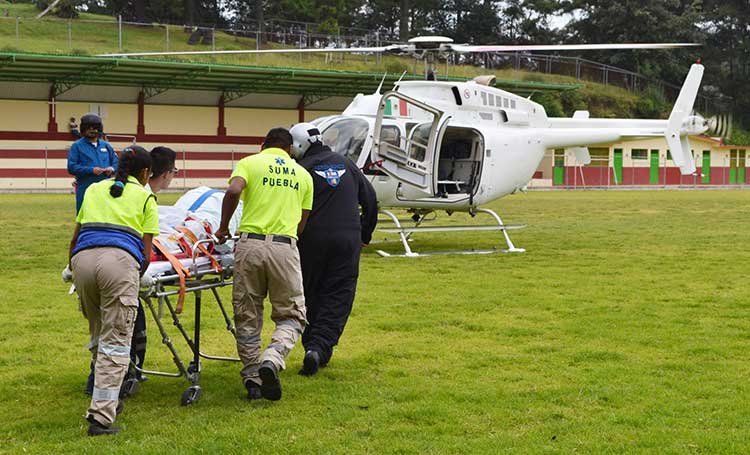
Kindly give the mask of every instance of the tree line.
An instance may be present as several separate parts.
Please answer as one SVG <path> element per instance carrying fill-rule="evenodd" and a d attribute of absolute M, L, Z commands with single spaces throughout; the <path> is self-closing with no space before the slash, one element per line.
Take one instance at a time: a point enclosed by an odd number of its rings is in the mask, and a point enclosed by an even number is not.
<path fill-rule="evenodd" d="M 449 36 L 459 43 L 488 44 L 624 43 L 649 42 L 683 42 L 700 43 L 703 47 L 665 51 L 589 51 L 577 54 L 583 57 L 623 68 L 672 83 L 681 84 L 689 63 L 700 58 L 707 67 L 703 90 L 729 110 L 747 127 L 750 123 L 750 91 L 744 89 L 750 75 L 750 7 L 747 0 L 537 0 L 182 0 L 61 0 L 57 11 L 63 15 L 71 15 L 80 10 L 113 15 L 122 15 L 124 19 L 140 22 L 155 22 L 254 30 L 267 26 L 269 20 L 314 24 L 311 32 L 336 34 L 346 30 L 377 31 L 401 40 L 420 35 L 433 34 Z M 52 0 L 35 0 L 41 9 Z"/>

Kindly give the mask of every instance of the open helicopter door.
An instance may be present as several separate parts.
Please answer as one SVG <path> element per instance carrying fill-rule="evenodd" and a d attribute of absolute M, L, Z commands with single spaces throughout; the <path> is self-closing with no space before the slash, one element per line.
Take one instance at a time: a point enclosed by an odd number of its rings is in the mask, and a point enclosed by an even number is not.
<path fill-rule="evenodd" d="M 390 91 L 384 94 L 381 99 L 373 132 L 373 143 L 371 158 L 373 163 L 378 163 L 380 170 L 392 177 L 411 186 L 429 197 L 435 197 L 437 184 L 434 171 L 437 146 L 441 129 L 449 117 L 438 109 L 397 92 Z M 406 134 L 396 144 L 386 138 L 382 131 L 384 117 L 393 117 L 406 121 Z"/>

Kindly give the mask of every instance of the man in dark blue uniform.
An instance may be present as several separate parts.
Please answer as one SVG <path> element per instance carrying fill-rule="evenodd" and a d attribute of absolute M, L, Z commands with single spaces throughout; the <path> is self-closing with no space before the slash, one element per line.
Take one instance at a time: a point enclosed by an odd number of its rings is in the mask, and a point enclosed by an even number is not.
<path fill-rule="evenodd" d="M 324 145 L 318 128 L 309 123 L 299 123 L 291 129 L 293 139 L 292 152 L 299 163 L 312 175 L 314 188 L 313 206 L 304 231 L 300 237 L 299 245 L 308 322 L 302 336 L 302 342 L 306 352 L 300 375 L 314 375 L 320 367 L 327 365 L 343 331 L 352 308 L 357 283 L 361 246 L 369 243 L 376 224 L 378 211 L 375 191 L 355 163 Z M 359 205 L 363 209 L 360 216 Z"/>
<path fill-rule="evenodd" d="M 80 209 L 85 191 L 93 183 L 110 178 L 116 172 L 118 159 L 111 145 L 99 137 L 103 132 L 102 120 L 98 115 L 90 113 L 82 116 L 80 124 L 82 137 L 73 143 L 69 150 L 67 166 L 68 172 L 76 177 L 76 214 Z"/>

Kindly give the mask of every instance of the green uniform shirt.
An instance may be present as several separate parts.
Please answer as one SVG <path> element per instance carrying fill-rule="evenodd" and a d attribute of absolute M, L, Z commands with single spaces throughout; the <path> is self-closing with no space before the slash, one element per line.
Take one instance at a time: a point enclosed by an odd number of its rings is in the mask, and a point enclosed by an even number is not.
<path fill-rule="evenodd" d="M 311 175 L 293 160 L 289 156 L 284 150 L 277 148 L 267 148 L 259 153 L 240 160 L 230 178 L 239 177 L 245 179 L 246 185 L 241 195 L 244 205 L 239 231 L 250 233 L 283 235 L 297 239 L 297 227 L 301 219 L 302 210 L 311 210 L 313 200 L 313 184 Z"/>
<path fill-rule="evenodd" d="M 143 187 L 134 176 L 129 176 L 120 198 L 113 198 L 109 192 L 114 180 L 106 180 L 92 184 L 87 188 L 81 208 L 76 218 L 77 222 L 84 226 L 88 224 L 95 224 L 102 227 L 127 227 L 141 238 L 145 232 L 156 235 L 160 234 L 158 222 L 158 210 L 154 195 Z"/>

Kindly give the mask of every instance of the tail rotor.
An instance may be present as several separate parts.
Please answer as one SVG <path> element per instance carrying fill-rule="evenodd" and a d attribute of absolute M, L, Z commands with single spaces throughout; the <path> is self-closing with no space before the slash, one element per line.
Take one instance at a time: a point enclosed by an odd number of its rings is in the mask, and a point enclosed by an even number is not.
<path fill-rule="evenodd" d="M 709 136 L 726 138 L 731 137 L 732 133 L 733 117 L 731 114 L 719 114 L 706 119 L 707 130 L 705 134 Z"/>

